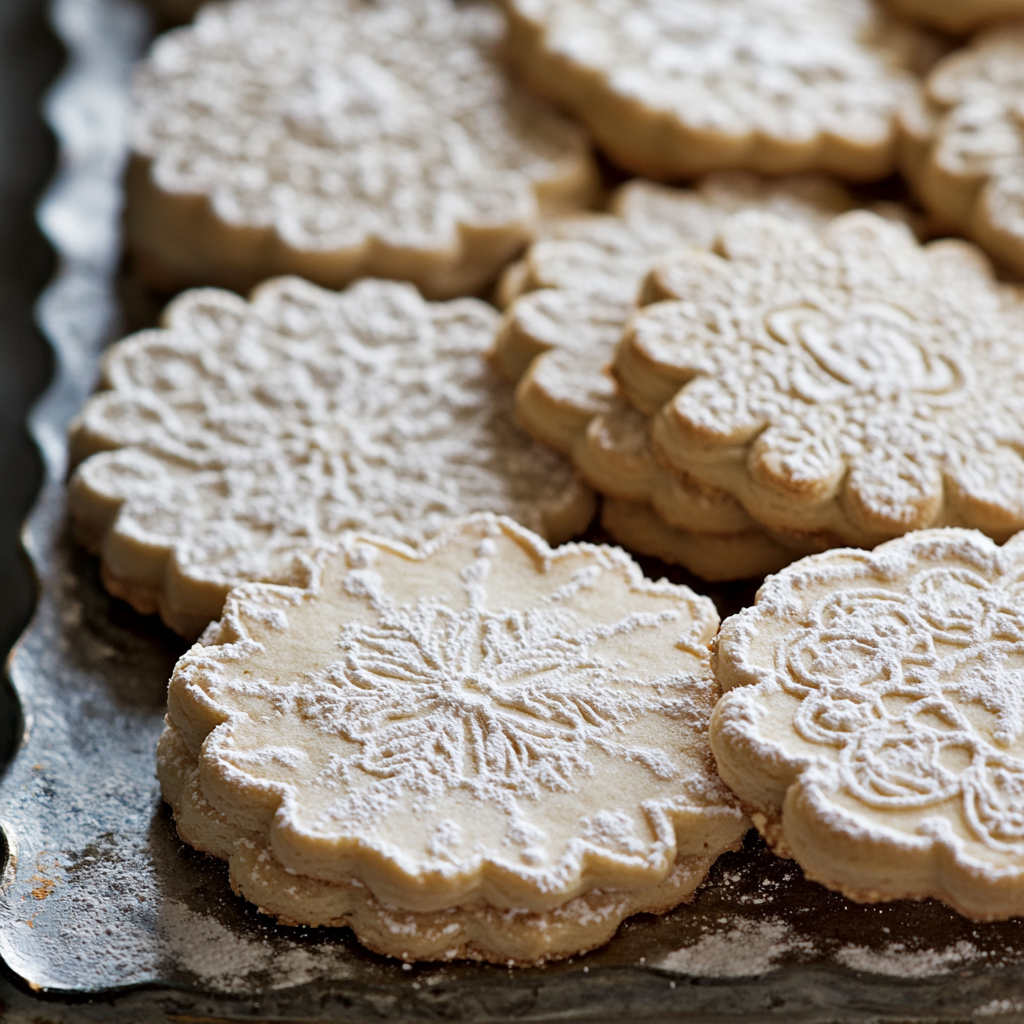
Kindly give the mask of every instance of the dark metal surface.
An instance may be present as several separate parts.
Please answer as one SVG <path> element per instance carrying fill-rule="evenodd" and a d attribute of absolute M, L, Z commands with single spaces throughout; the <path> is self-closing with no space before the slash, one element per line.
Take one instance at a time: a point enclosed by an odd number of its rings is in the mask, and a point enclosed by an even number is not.
<path fill-rule="evenodd" d="M 40 223 L 60 256 L 60 269 L 39 306 L 39 319 L 55 353 L 56 380 L 30 421 L 45 464 L 45 487 L 24 536 L 42 588 L 36 615 L 11 659 L 10 672 L 24 718 L 2 703 L 5 726 L 20 744 L 0 783 L 0 826 L 9 848 L 0 885 L 0 952 L 9 975 L 0 979 L 0 1020 L 53 1022 L 198 1020 L 359 1021 L 901 1021 L 1024 1020 L 1024 923 L 974 925 L 935 903 L 857 906 L 804 880 L 791 864 L 772 857 L 757 840 L 721 859 L 693 905 L 659 918 L 638 916 L 601 950 L 560 965 L 517 971 L 471 964 L 407 966 L 364 952 L 345 931 L 277 928 L 229 891 L 224 866 L 180 844 L 158 795 L 152 752 L 161 727 L 166 679 L 183 645 L 179 639 L 104 595 L 93 562 L 67 540 L 64 514 L 65 428 L 93 384 L 99 352 L 117 330 L 122 311 L 115 289 L 124 82 L 128 63 L 144 42 L 148 24 L 131 0 L 55 0 L 54 20 L 72 59 L 47 106 L 62 147 L 61 172 L 39 209 Z M 725 612 L 752 598 L 751 588 L 718 588 L 715 595 Z"/>

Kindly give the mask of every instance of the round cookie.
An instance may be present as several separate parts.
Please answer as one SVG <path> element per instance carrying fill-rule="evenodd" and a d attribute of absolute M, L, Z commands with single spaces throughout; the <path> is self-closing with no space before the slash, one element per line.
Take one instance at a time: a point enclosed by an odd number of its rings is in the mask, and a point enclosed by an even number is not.
<path fill-rule="evenodd" d="M 997 284 L 983 255 L 967 243 L 946 241 L 920 247 L 906 227 L 857 211 L 839 217 L 819 232 L 761 213 L 742 213 L 730 219 L 719 238 L 717 254 L 692 251 L 671 256 L 650 276 L 644 299 L 654 303 L 636 314 L 616 354 L 615 374 L 627 397 L 643 411 L 656 412 L 651 435 L 658 456 L 692 482 L 732 495 L 762 527 L 801 544 L 869 546 L 918 528 L 943 525 L 972 526 L 1002 541 L 1024 525 L 1024 409 L 1020 398 L 1024 332 L 1020 329 L 1019 292 Z"/>
<path fill-rule="evenodd" d="M 126 234 L 143 273 L 167 288 L 209 283 L 245 291 L 268 277 L 291 272 L 328 287 L 340 287 L 363 275 L 411 280 L 430 298 L 470 294 L 484 287 L 531 237 L 541 216 L 587 204 L 595 191 L 596 173 L 584 132 L 510 84 L 496 58 L 502 18 L 489 4 L 430 0 L 234 0 L 204 7 L 193 25 L 162 35 L 139 69 L 133 86 L 132 160 L 127 179 Z"/>
<path fill-rule="evenodd" d="M 972 31 L 990 22 L 1024 15 L 1024 0 L 886 0 L 894 12 L 946 32 L 961 33 Z"/>
<path fill-rule="evenodd" d="M 572 544 L 556 550 L 509 520 L 484 515 L 459 522 L 417 551 L 381 539 L 354 534 L 320 560 L 307 590 L 251 583 L 229 594 L 222 621 L 177 664 L 169 689 L 167 725 L 158 750 L 159 775 L 183 839 L 230 862 L 232 884 L 244 896 L 287 923 L 351 926 L 360 940 L 379 952 L 409 960 L 469 958 L 534 964 L 584 951 L 606 941 L 624 917 L 639 911 L 661 912 L 688 898 L 718 854 L 738 844 L 748 824 L 715 774 L 706 727 L 718 694 L 710 675 L 707 646 L 719 623 L 712 603 L 684 587 L 649 581 L 620 549 Z"/>
<path fill-rule="evenodd" d="M 755 604 L 725 621 L 712 659 L 717 680 L 726 692 L 711 718 L 711 742 L 721 774 L 778 853 L 796 859 L 808 876 L 861 902 L 934 896 L 971 918 L 990 920 L 1024 915 L 1024 533 L 1000 547 L 976 531 L 927 530 L 888 542 L 872 552 L 835 550 L 797 562 L 765 582 Z"/>
<path fill-rule="evenodd" d="M 967 46 L 940 61 L 928 77 L 922 100 L 907 104 L 902 113 L 902 167 L 927 209 L 946 229 L 966 234 L 985 248 L 996 259 L 1018 273 L 1024 272 L 1024 131 L 1018 114 L 1024 98 L 1024 21 L 999 24 L 979 33 Z M 1024 15 L 1024 4 L 1017 4 L 1019 11 Z"/>
<path fill-rule="evenodd" d="M 558 543 L 585 529 L 594 512 L 594 496 L 562 458 L 532 441 L 513 424 L 512 395 L 483 359 L 496 329 L 498 313 L 472 298 L 430 305 L 408 284 L 368 281 L 336 294 L 292 277 L 263 284 L 247 302 L 233 293 L 209 289 L 185 293 L 166 309 L 163 330 L 145 331 L 113 346 L 104 362 L 103 387 L 71 427 L 72 458 L 79 464 L 69 485 L 69 506 L 77 536 L 101 557 L 106 587 L 144 612 L 157 611 L 175 630 L 194 637 L 218 614 L 228 589 L 242 581 L 287 579 L 310 545 L 333 543 L 346 529 L 366 529 L 413 544 L 440 531 L 451 519 L 478 511 L 502 512 Z"/>
<path fill-rule="evenodd" d="M 774 175 L 819 169 L 857 180 L 881 179 L 894 169 L 896 108 L 917 86 L 911 70 L 930 46 L 916 31 L 893 20 L 870 0 L 588 0 L 502 0 L 510 22 L 509 47 L 514 61 L 529 83 L 579 116 L 613 159 L 627 169 L 651 178 L 674 179 L 734 166 Z"/>

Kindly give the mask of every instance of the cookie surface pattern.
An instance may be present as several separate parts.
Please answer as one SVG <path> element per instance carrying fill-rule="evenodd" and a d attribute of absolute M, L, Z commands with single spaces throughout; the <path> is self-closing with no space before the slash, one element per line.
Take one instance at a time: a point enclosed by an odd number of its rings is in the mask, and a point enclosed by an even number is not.
<path fill-rule="evenodd" d="M 167 726 L 158 756 L 161 781 L 184 839 L 230 861 L 233 885 L 269 912 L 294 923 L 349 925 L 376 950 L 409 959 L 469 957 L 526 963 L 571 954 L 607 940 L 623 917 L 640 909 L 662 911 L 688 897 L 717 854 L 739 842 L 747 822 L 715 774 L 705 731 L 718 692 L 711 681 L 706 646 L 719 624 L 712 603 L 675 584 L 649 582 L 620 550 L 573 544 L 556 550 L 510 521 L 482 515 L 454 525 L 418 552 L 379 539 L 354 536 L 321 562 L 309 590 L 251 584 L 232 591 L 216 633 L 179 660 L 170 684 Z"/>
<path fill-rule="evenodd" d="M 997 259 L 1019 273 L 1024 270 L 1024 131 L 1019 114 L 1024 97 L 1024 22 L 1017 20 L 989 28 L 937 65 L 927 79 L 923 100 L 904 107 L 902 121 L 903 137 L 902 166 L 926 207 L 947 228 L 969 235 Z M 1018 13 L 1024 16 L 1024 4 L 1017 4 Z"/>
<path fill-rule="evenodd" d="M 511 24 L 510 49 L 527 81 L 580 116 L 613 159 L 631 171 L 655 178 L 679 178 L 731 166 L 775 174 L 822 169 L 857 179 L 882 178 L 893 169 L 896 107 L 917 86 L 909 70 L 925 47 L 924 40 L 867 0 L 639 0 L 503 0 Z"/>
<path fill-rule="evenodd" d="M 688 478 L 731 495 L 764 527 L 807 543 L 871 545 L 917 528 L 944 525 L 974 526 L 1002 541 L 1024 525 L 1024 464 L 1019 453 L 1024 439 L 1020 376 L 1024 351 L 1016 290 L 997 284 L 981 252 L 966 243 L 946 241 L 920 247 L 907 229 L 868 213 L 856 212 L 839 217 L 819 232 L 761 213 L 738 214 L 722 230 L 717 253 L 677 253 L 650 275 L 646 299 L 658 300 L 635 316 L 616 353 L 615 373 L 628 398 L 643 411 L 656 412 L 651 435 L 658 455 Z"/>
<path fill-rule="evenodd" d="M 133 163 L 128 176 L 127 234 L 144 272 L 171 285 L 216 284 L 243 291 L 276 274 L 295 273 L 329 287 L 341 287 L 358 276 L 409 279 L 432 298 L 471 294 L 485 285 L 528 239 L 541 214 L 586 205 L 597 179 L 583 131 L 511 85 L 495 57 L 501 33 L 501 15 L 487 4 L 429 0 L 234 0 L 206 6 L 192 25 L 161 36 L 137 74 L 133 89 Z"/>
<path fill-rule="evenodd" d="M 717 680 L 726 691 L 712 718 L 711 742 L 722 775 L 778 851 L 797 860 L 809 876 L 860 901 L 936 897 L 974 919 L 998 919 L 1024 914 L 1024 535 L 1018 535 L 1001 548 L 976 531 L 927 530 L 888 542 L 871 553 L 838 549 L 797 562 L 766 582 L 754 606 L 725 621 L 713 660 Z"/>
<path fill-rule="evenodd" d="M 228 588 L 246 580 L 285 581 L 308 546 L 333 542 L 347 529 L 368 529 L 412 544 L 437 533 L 453 518 L 479 511 L 503 512 L 559 543 L 584 529 L 594 513 L 594 498 L 563 459 L 527 438 L 513 423 L 511 394 L 483 360 L 499 319 L 492 308 L 474 299 L 428 304 L 407 284 L 366 281 L 343 293 L 329 292 L 293 277 L 263 284 L 248 302 L 229 292 L 207 289 L 185 293 L 167 308 L 163 329 L 143 332 L 114 346 L 105 360 L 103 390 L 91 399 L 72 428 L 72 456 L 80 463 L 69 485 L 69 503 L 78 536 L 101 557 L 104 583 L 143 612 L 159 611 L 169 626 L 195 636 L 218 614 Z"/>

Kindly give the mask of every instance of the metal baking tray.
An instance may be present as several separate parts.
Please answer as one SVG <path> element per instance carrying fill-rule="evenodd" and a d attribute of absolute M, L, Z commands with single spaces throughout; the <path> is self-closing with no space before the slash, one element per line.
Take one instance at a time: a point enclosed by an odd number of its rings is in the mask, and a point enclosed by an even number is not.
<path fill-rule="evenodd" d="M 162 725 L 167 678 L 185 644 L 158 624 L 108 597 L 98 583 L 96 562 L 70 543 L 65 517 L 66 426 L 94 385 L 101 349 L 127 325 L 145 322 L 155 307 L 120 269 L 119 219 L 127 70 L 148 41 L 149 19 L 132 0 L 52 0 L 51 19 L 71 56 L 45 107 L 60 146 L 60 169 L 38 210 L 38 222 L 58 254 L 59 270 L 38 305 L 38 320 L 55 353 L 55 380 L 31 416 L 30 427 L 45 464 L 45 485 L 23 534 L 40 586 L 36 613 L 9 660 L 9 675 L 20 709 L 17 751 L 0 779 L 0 830 L 4 843 L 0 881 L 0 1021 L 250 1021 L 681 1022 L 1024 1021 L 1024 922 L 976 925 L 932 901 L 860 906 L 805 880 L 792 863 L 773 857 L 753 835 L 741 851 L 722 856 L 693 903 L 661 917 L 641 915 L 625 923 L 612 943 L 588 955 L 541 968 L 512 970 L 472 963 L 406 965 L 368 953 L 344 930 L 277 927 L 229 890 L 224 865 L 179 843 L 154 777 L 154 746 Z M 752 600 L 753 586 L 711 588 L 724 614 Z M 647 572 L 685 581 L 685 574 L 648 561 Z"/>

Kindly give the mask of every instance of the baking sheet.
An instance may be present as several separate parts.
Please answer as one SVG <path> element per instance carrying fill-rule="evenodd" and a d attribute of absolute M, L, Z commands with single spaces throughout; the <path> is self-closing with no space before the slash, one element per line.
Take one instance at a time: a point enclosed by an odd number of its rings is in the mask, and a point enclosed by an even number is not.
<path fill-rule="evenodd" d="M 0 981 L 0 1019 L 11 1021 L 283 1020 L 408 1021 L 928 1021 L 975 1020 L 1024 1021 L 1024 923 L 975 925 L 933 902 L 859 906 L 804 880 L 792 864 L 774 857 L 751 835 L 744 850 L 722 857 L 693 905 L 661 917 L 641 916 L 626 923 L 609 946 L 562 964 L 520 971 L 473 964 L 408 966 L 365 952 L 346 931 L 276 927 L 229 891 L 223 865 L 179 843 L 155 781 L 153 751 L 162 723 L 166 682 L 183 641 L 103 593 L 95 562 L 69 542 L 64 515 L 65 427 L 93 386 L 101 350 L 123 327 L 151 316 L 149 300 L 120 271 L 118 224 L 125 127 L 124 87 L 130 63 L 146 44 L 150 22 L 133 0 L 53 0 L 52 18 L 72 57 L 48 101 L 47 114 L 61 144 L 61 171 L 39 209 L 39 223 L 60 255 L 60 271 L 40 302 L 39 319 L 57 358 L 56 380 L 31 417 L 31 427 L 46 463 L 46 484 L 24 536 L 41 585 L 37 613 L 11 658 L 10 675 L 23 711 L 23 741 L 0 783 L 0 824 L 7 852 L 0 884 L 0 954 L 14 983 Z M 752 599 L 751 586 L 713 589 L 724 613 Z M 649 573 L 686 576 L 647 561 Z"/>

